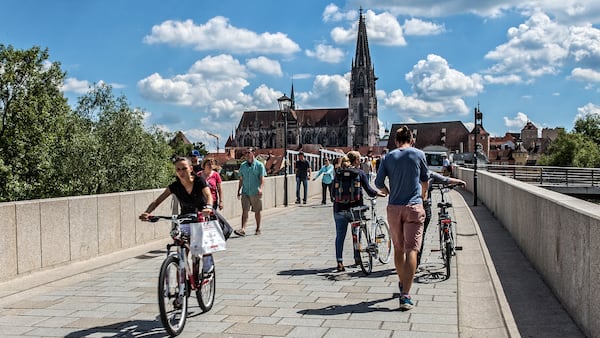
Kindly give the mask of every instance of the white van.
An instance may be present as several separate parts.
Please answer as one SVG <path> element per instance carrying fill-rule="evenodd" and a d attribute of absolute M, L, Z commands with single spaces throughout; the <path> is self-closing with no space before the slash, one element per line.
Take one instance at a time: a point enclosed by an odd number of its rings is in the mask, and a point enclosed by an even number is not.
<path fill-rule="evenodd" d="M 443 156 L 447 156 L 447 152 L 435 151 L 424 151 L 426 158 L 427 163 L 429 170 L 441 173 L 443 172 Z"/>

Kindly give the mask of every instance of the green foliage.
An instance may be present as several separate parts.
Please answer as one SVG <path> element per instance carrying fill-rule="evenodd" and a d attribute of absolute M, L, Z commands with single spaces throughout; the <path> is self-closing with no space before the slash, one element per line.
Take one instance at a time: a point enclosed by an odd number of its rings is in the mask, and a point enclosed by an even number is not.
<path fill-rule="evenodd" d="M 157 129 L 145 130 L 143 123 L 143 112 L 130 107 L 125 97 L 115 97 L 110 86 L 103 85 L 95 86 L 85 95 L 80 98 L 76 109 L 72 111 L 60 90 L 65 76 L 58 63 L 48 63 L 48 51 L 35 47 L 28 50 L 18 50 L 0 44 L 0 201 L 8 201 L 135 190 L 163 187 L 170 182 L 173 176 L 171 157 L 173 153 L 167 142 L 167 135 Z"/>
<path fill-rule="evenodd" d="M 54 162 L 56 158 L 54 151 L 59 138 L 64 134 L 64 127 L 68 120 L 69 108 L 65 99 L 59 89 L 62 84 L 65 74 L 61 71 L 58 63 L 48 63 L 48 51 L 35 47 L 28 50 L 16 50 L 11 46 L 0 45 L 0 154 L 2 174 L 0 180 L 0 200 L 16 200 L 20 199 L 49 197 L 54 190 L 47 178 L 55 177 Z"/>
<path fill-rule="evenodd" d="M 554 140 L 544 155 L 537 161 L 537 165 L 571 167 L 583 167 L 592 168 L 600 166 L 600 150 L 598 145 L 584 135 L 579 133 L 569 133 L 561 132 L 556 140 Z"/>
<path fill-rule="evenodd" d="M 96 170 L 94 174 L 95 193 L 127 191 L 160 187 L 166 185 L 172 175 L 170 160 L 171 151 L 166 142 L 165 134 L 156 129 L 149 131 L 145 130 L 143 124 L 143 112 L 137 109 L 131 109 L 125 97 L 121 96 L 117 98 L 113 95 L 111 86 L 106 85 L 93 86 L 88 93 L 79 99 L 79 104 L 76 110 L 80 117 L 96 121 L 92 130 L 97 146 L 91 149 L 96 151 L 88 154 L 93 161 L 88 168 L 92 168 Z"/>
<path fill-rule="evenodd" d="M 600 146 L 600 114 L 587 114 L 582 118 L 576 120 L 574 128 L 574 132 L 581 134 L 588 138 L 599 146 Z"/>

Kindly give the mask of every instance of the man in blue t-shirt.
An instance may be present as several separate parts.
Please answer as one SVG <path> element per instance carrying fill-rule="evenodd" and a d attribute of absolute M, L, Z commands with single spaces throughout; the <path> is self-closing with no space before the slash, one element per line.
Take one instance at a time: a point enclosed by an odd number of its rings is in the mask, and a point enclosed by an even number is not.
<path fill-rule="evenodd" d="M 387 215 L 394 247 L 394 262 L 399 279 L 400 299 L 400 309 L 409 310 L 414 306 L 409 294 L 416 270 L 417 254 L 421 246 L 425 216 L 423 201 L 427 194 L 429 178 L 425 155 L 421 150 L 412 147 L 413 139 L 411 131 L 406 125 L 396 131 L 396 144 L 397 148 L 391 151 L 383 158 L 376 176 L 375 185 L 384 192 L 389 192 L 389 197 L 387 209 Z M 385 184 L 385 178 L 389 178 L 389 190 Z"/>
<path fill-rule="evenodd" d="M 261 222 L 262 196 L 264 184 L 264 179 L 266 172 L 264 165 L 259 161 L 255 159 L 254 149 L 249 149 L 244 153 L 246 160 L 241 164 L 239 172 L 239 179 L 237 197 L 241 199 L 242 209 L 241 229 L 233 232 L 239 236 L 246 236 L 246 228 L 250 207 L 255 214 L 256 228 L 256 235 L 261 234 L 260 224 Z"/>

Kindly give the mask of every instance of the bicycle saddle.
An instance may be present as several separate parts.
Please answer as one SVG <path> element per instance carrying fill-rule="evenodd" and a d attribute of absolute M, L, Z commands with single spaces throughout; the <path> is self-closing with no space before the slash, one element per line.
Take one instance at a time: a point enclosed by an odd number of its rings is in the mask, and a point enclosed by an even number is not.
<path fill-rule="evenodd" d="M 451 208 L 453 203 L 449 202 L 442 203 L 441 202 L 437 204 L 437 207 L 440 208 Z"/>
<path fill-rule="evenodd" d="M 369 208 L 370 207 L 362 205 L 364 206 L 359 206 L 351 208 L 350 210 L 354 212 L 364 212 L 369 210 Z"/>

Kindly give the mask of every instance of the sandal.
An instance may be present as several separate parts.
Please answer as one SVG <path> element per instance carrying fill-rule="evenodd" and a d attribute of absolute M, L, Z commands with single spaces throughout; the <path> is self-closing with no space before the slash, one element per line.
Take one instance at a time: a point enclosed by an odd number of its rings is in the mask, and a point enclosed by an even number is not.
<path fill-rule="evenodd" d="M 260 235 L 261 234 L 261 230 L 257 229 L 255 233 L 255 235 Z"/>
<path fill-rule="evenodd" d="M 338 262 L 337 267 L 337 272 L 344 272 L 345 270 L 345 269 L 344 265 L 340 262 Z"/>
<path fill-rule="evenodd" d="M 239 236 L 242 237 L 244 237 L 246 234 L 244 229 L 239 229 L 241 230 L 234 230 L 234 233 Z"/>

